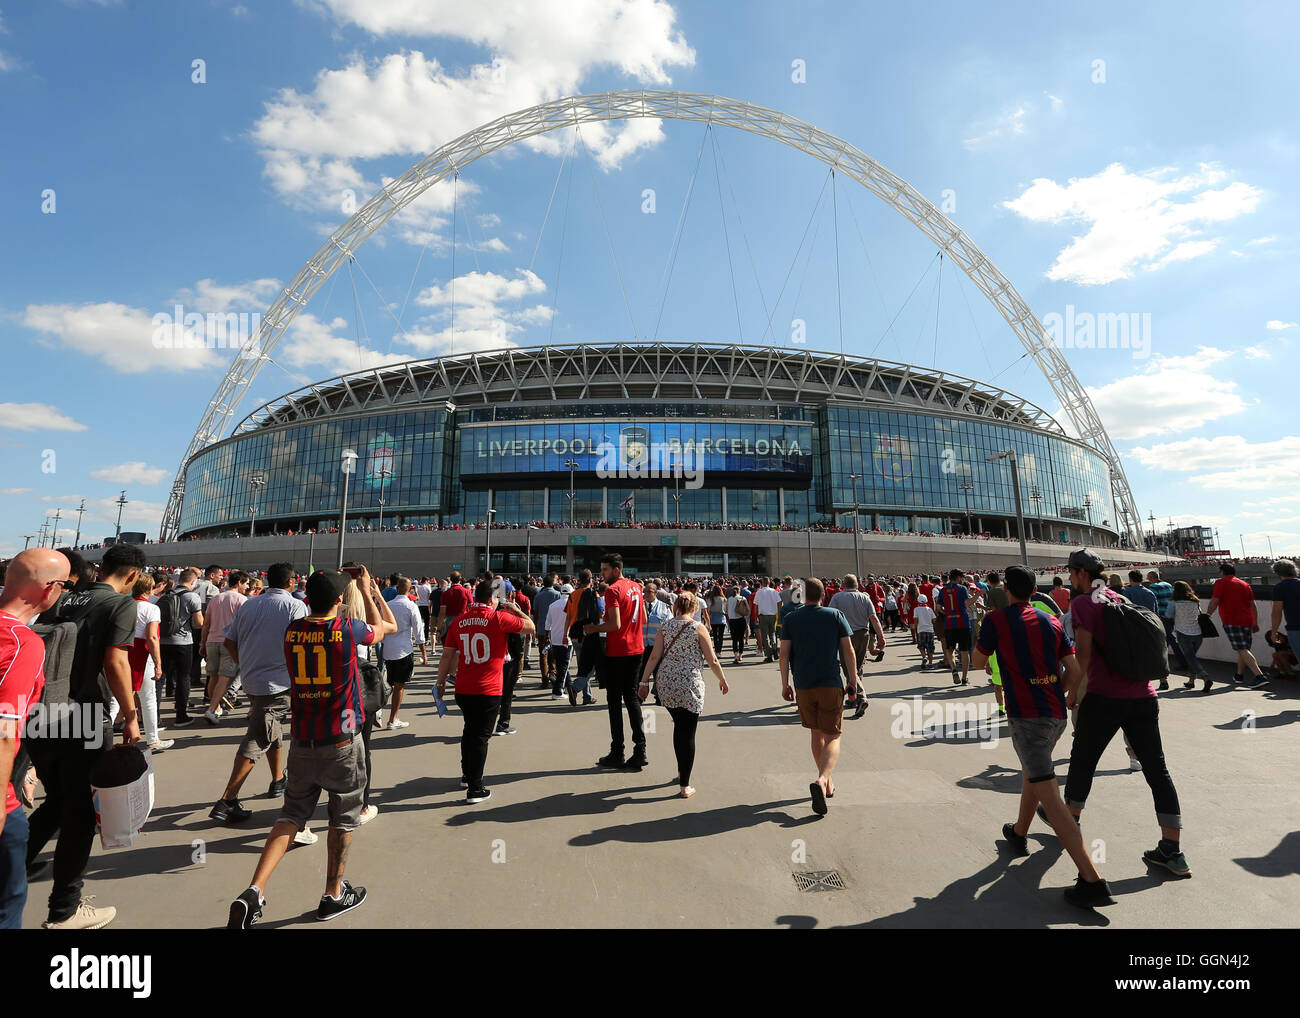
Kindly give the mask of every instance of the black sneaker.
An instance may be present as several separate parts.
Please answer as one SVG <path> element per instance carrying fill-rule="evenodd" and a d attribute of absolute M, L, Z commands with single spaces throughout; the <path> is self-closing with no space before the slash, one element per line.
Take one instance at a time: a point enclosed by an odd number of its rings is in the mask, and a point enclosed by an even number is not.
<path fill-rule="evenodd" d="M 960 685 L 961 679 L 960 681 L 959 673 L 955 668 L 952 673 L 953 685 Z"/>
<path fill-rule="evenodd" d="M 597 766 L 609 768 L 620 768 L 624 767 L 626 762 L 621 752 L 616 753 L 612 751 L 607 755 L 597 760 Z"/>
<path fill-rule="evenodd" d="M 326 895 L 322 895 L 316 914 L 317 919 L 321 921 L 328 921 L 357 907 L 365 901 L 367 892 L 364 887 L 354 887 L 345 879 L 341 883 L 341 893 L 337 900 Z"/>
<path fill-rule="evenodd" d="M 248 820 L 252 815 L 251 811 L 243 808 L 239 800 L 223 800 L 217 801 L 209 814 L 209 818 L 222 823 L 237 824 Z"/>
<path fill-rule="evenodd" d="M 1050 827 L 1053 826 L 1045 811 L 1044 807 L 1040 804 L 1037 808 L 1036 813 L 1039 818 Z M 1077 826 L 1081 827 L 1081 818 L 1075 818 L 1075 821 Z"/>
<path fill-rule="evenodd" d="M 595 697 L 585 696 L 582 703 L 583 706 L 593 705 L 597 703 Z"/>
<path fill-rule="evenodd" d="M 1005 823 L 1002 828 L 1002 833 L 1004 838 L 1010 846 L 1013 854 L 1017 856 L 1024 856 L 1029 854 L 1028 851 L 1027 836 L 1023 836 L 1019 835 L 1015 832 L 1013 823 Z"/>
<path fill-rule="evenodd" d="M 1171 855 L 1165 853 L 1158 845 L 1155 849 L 1144 852 L 1143 859 L 1146 863 L 1163 867 L 1179 878 L 1189 878 L 1192 874 L 1182 852 L 1180 851 Z"/>
<path fill-rule="evenodd" d="M 503 736 L 516 734 L 517 730 L 508 724 L 498 724 L 493 733 L 496 736 Z"/>
<path fill-rule="evenodd" d="M 267 796 L 271 798 L 275 798 L 283 796 L 285 792 L 287 784 L 287 776 L 271 782 L 268 789 Z"/>
<path fill-rule="evenodd" d="M 1073 887 L 1065 889 L 1064 894 L 1066 902 L 1081 908 L 1091 908 L 1116 904 L 1111 896 L 1107 882 L 1103 879 L 1089 883 L 1080 875 Z"/>
<path fill-rule="evenodd" d="M 476 804 L 487 800 L 491 798 L 492 794 L 491 790 L 486 788 L 467 790 L 467 796 L 465 801 L 470 804 Z"/>
<path fill-rule="evenodd" d="M 857 720 L 862 718 L 870 704 L 865 697 L 860 693 L 857 698 L 857 703 L 856 708 L 851 720 Z"/>
<path fill-rule="evenodd" d="M 1265 675 L 1261 674 L 1243 683 L 1244 687 L 1250 689 L 1254 689 L 1267 684 L 1269 680 Z"/>
<path fill-rule="evenodd" d="M 261 919 L 263 912 L 258 893 L 250 887 L 239 895 L 230 905 L 227 929 L 249 929 Z"/>
<path fill-rule="evenodd" d="M 174 719 L 173 723 L 173 727 L 182 728 L 192 725 L 196 719 L 192 717 L 186 717 L 182 718 Z"/>
<path fill-rule="evenodd" d="M 639 771 L 648 765 L 648 760 L 645 752 L 642 748 L 634 751 L 633 755 L 629 758 L 623 766 L 623 769 L 635 771 Z"/>

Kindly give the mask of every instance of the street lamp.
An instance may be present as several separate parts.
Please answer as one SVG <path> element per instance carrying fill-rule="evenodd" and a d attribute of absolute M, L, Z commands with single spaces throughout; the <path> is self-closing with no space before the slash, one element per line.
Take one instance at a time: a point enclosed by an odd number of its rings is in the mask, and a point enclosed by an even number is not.
<path fill-rule="evenodd" d="M 985 458 L 990 462 L 1003 459 L 1009 459 L 1011 470 L 1019 541 L 1021 556 L 1021 562 L 1027 566 L 1027 549 L 1025 533 L 1025 524 L 1022 505 L 1017 459 L 1017 455 L 1014 449 L 1008 449 L 1001 453 Z"/>
<path fill-rule="evenodd" d="M 53 517 L 53 530 L 51 544 L 52 549 L 57 545 L 58 524 L 62 516 L 61 508 L 55 510 L 56 511 Z M 120 522 L 119 524 L 119 532 L 120 530 Z"/>
<path fill-rule="evenodd" d="M 1039 488 L 1035 486 L 1031 491 L 1030 500 L 1035 503 L 1035 507 L 1036 525 L 1038 529 L 1039 538 L 1041 541 L 1042 533 L 1041 504 L 1042 498 Z"/>
<path fill-rule="evenodd" d="M 1156 548 L 1156 518 L 1153 511 L 1149 514 L 1148 519 L 1151 524 L 1151 541 L 1150 548 L 1153 553 Z"/>
<path fill-rule="evenodd" d="M 122 490 L 120 495 L 116 502 L 118 506 L 118 510 L 115 535 L 115 544 L 120 541 L 120 535 L 121 517 L 123 508 L 128 502 L 125 496 L 125 490 Z"/>
<path fill-rule="evenodd" d="M 960 486 L 964 493 L 964 500 L 966 509 L 967 521 L 967 537 L 971 534 L 973 530 L 972 517 L 970 501 L 970 493 L 973 489 L 974 485 L 969 481 L 963 481 Z"/>
<path fill-rule="evenodd" d="M 250 538 L 255 536 L 255 520 L 257 508 L 258 491 L 267 483 L 266 475 L 259 471 L 252 474 L 249 479 L 249 484 L 253 492 L 253 500 L 251 508 L 250 530 L 249 534 Z"/>
<path fill-rule="evenodd" d="M 849 476 L 852 483 L 852 492 L 854 511 L 853 545 L 854 549 L 855 574 L 861 580 L 861 570 L 859 546 L 859 507 L 856 486 L 856 482 L 862 475 L 858 473 L 851 473 Z"/>
<path fill-rule="evenodd" d="M 485 563 L 485 572 L 491 572 L 491 562 L 490 558 L 491 550 L 491 534 L 492 518 L 498 511 L 493 508 L 486 509 L 486 525 L 487 529 L 486 538 Z"/>
<path fill-rule="evenodd" d="M 531 574 L 531 535 L 533 531 L 541 529 L 531 524 L 527 525 L 526 544 L 526 560 L 524 573 L 526 577 Z"/>
<path fill-rule="evenodd" d="M 85 499 L 83 498 L 77 511 L 78 515 L 78 522 L 73 544 L 74 549 L 79 546 L 80 531 L 82 522 L 82 517 L 85 511 Z"/>
<path fill-rule="evenodd" d="M 679 486 L 683 463 L 682 458 L 682 451 L 679 446 L 674 457 L 675 462 L 674 477 L 674 491 L 673 495 L 675 510 L 675 526 L 680 529 L 680 504 L 681 494 L 679 490 Z"/>
<path fill-rule="evenodd" d="M 1085 497 L 1083 504 L 1087 515 L 1088 535 L 1088 544 L 1093 543 L 1093 536 L 1091 533 L 1091 508 L 1094 504 L 1090 497 Z"/>
<path fill-rule="evenodd" d="M 337 558 L 336 569 L 341 571 L 343 564 L 346 527 L 347 499 L 350 475 L 354 472 L 358 456 L 355 450 L 351 448 L 344 448 L 341 455 L 341 469 L 343 476 L 343 487 L 337 548 Z"/>
<path fill-rule="evenodd" d="M 1244 535 L 1239 533 L 1239 538 L 1241 542 L 1242 550 L 1242 559 L 1246 558 L 1246 547 L 1244 541 Z"/>
<path fill-rule="evenodd" d="M 570 483 L 567 495 L 569 502 L 570 529 L 575 528 L 575 505 L 576 493 L 574 487 L 574 471 L 579 467 L 579 463 L 575 460 L 571 458 L 565 461 L 564 466 L 569 469 L 570 475 Z"/>
<path fill-rule="evenodd" d="M 380 509 L 378 523 L 379 531 L 383 529 L 382 521 L 385 502 L 384 494 L 387 480 L 393 472 L 391 466 L 382 466 L 376 472 L 381 480 L 381 488 L 379 500 L 379 505 Z"/>
<path fill-rule="evenodd" d="M 37 535 L 23 535 L 25 539 L 24 551 L 28 549 L 31 539 Z"/>

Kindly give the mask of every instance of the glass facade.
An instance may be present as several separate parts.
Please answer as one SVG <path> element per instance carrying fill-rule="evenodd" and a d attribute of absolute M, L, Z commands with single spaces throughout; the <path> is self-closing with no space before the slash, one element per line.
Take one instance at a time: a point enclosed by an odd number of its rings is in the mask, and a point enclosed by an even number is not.
<path fill-rule="evenodd" d="M 855 494 L 863 527 L 886 530 L 942 532 L 971 529 L 1001 532 L 1015 511 L 1009 462 L 987 460 L 1009 448 L 1017 451 L 1024 513 L 1049 537 L 1071 524 L 1116 530 L 1107 464 L 1092 450 L 1064 438 L 993 422 L 921 412 L 837 405 L 725 404 L 725 418 L 703 403 L 629 403 L 527 404 L 432 409 L 290 424 L 238 436 L 197 454 L 187 470 L 181 533 L 246 532 L 252 515 L 259 531 L 333 526 L 342 500 L 341 452 L 351 447 L 359 456 L 348 492 L 349 521 L 377 525 L 382 497 L 385 525 L 479 524 L 493 507 L 497 523 L 567 522 L 570 516 L 569 483 L 574 483 L 573 517 L 578 521 L 625 520 L 631 497 L 637 522 L 724 522 L 757 526 L 851 525 Z M 675 486 L 672 472 L 680 457 L 683 475 Z"/>

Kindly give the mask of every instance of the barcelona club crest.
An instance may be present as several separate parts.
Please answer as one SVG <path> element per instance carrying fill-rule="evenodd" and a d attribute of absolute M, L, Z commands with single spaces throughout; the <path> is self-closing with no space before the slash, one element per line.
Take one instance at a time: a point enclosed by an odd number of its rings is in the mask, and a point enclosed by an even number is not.
<path fill-rule="evenodd" d="M 623 466 L 630 469 L 636 469 L 648 466 L 650 457 L 649 441 L 650 437 L 648 428 L 641 426 L 624 426 L 620 432 L 620 456 Z"/>
<path fill-rule="evenodd" d="M 879 436 L 873 455 L 873 463 L 876 471 L 884 477 L 897 483 L 901 483 L 909 479 L 913 471 L 913 461 L 907 441 L 894 436 Z"/>

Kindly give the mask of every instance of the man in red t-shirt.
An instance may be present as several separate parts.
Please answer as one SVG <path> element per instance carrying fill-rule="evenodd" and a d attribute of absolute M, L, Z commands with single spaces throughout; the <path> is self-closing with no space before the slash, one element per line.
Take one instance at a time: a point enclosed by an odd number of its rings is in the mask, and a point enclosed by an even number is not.
<path fill-rule="evenodd" d="M 1259 629 L 1253 591 L 1250 584 L 1236 576 L 1232 563 L 1222 563 L 1220 567 L 1221 576 L 1213 586 L 1211 600 L 1205 612 L 1211 616 L 1218 610 L 1229 645 L 1237 652 L 1237 667 L 1233 680 L 1241 682 L 1247 670 L 1253 676 L 1245 683 L 1249 689 L 1264 685 L 1267 680 L 1251 650 L 1254 635 Z"/>
<path fill-rule="evenodd" d="M 0 783 L 4 789 L 4 810 L 0 817 L 0 929 L 19 929 L 27 896 L 26 857 L 29 827 L 26 815 L 14 790 L 14 782 L 21 786 L 27 774 L 12 772 L 30 707 L 39 701 L 44 685 L 45 646 L 42 640 L 25 623 L 53 605 L 70 582 L 70 560 L 53 549 L 30 549 L 19 554 L 7 566 L 3 593 L 0 597 Z"/>
<path fill-rule="evenodd" d="M 437 681 L 438 695 L 444 697 L 448 675 L 456 675 L 455 702 L 462 712 L 464 723 L 461 745 L 462 787 L 467 789 L 467 803 L 479 803 L 491 797 L 491 791 L 484 786 L 483 775 L 489 742 L 496 727 L 503 694 L 503 668 L 510 634 L 531 634 L 536 631 L 533 621 L 514 603 L 504 602 L 497 607 L 491 580 L 482 580 L 475 589 L 473 602 L 448 626 Z"/>
<path fill-rule="evenodd" d="M 600 625 L 588 624 L 583 628 L 587 636 L 598 633 L 606 633 L 604 682 L 608 687 L 608 707 L 611 737 L 610 753 L 596 762 L 599 766 L 639 770 L 647 765 L 645 734 L 643 730 L 641 701 L 637 691 L 639 666 L 644 647 L 643 629 L 645 608 L 642 603 L 643 591 L 639 585 L 622 575 L 622 557 L 614 552 L 601 557 L 602 578 L 606 581 L 604 621 Z M 627 710 L 632 731 L 633 755 L 624 761 L 624 732 L 622 718 L 624 706 Z"/>
<path fill-rule="evenodd" d="M 463 612 L 470 602 L 471 598 L 471 591 L 464 585 L 460 571 L 452 571 L 449 577 L 449 588 L 441 593 L 438 626 L 440 635 L 444 637 L 450 624 Z"/>

